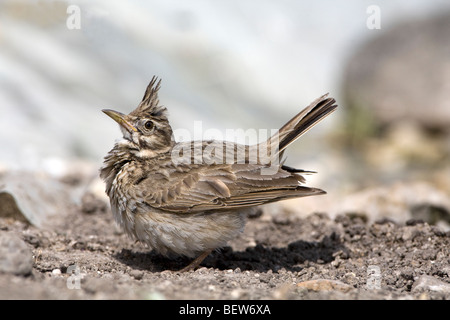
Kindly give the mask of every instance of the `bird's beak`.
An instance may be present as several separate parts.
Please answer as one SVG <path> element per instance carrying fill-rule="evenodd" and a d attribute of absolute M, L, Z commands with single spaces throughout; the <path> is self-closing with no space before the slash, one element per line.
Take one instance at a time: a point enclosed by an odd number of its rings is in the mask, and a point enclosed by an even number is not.
<path fill-rule="evenodd" d="M 122 127 L 126 129 L 127 131 L 132 132 L 132 131 L 137 132 L 137 130 L 127 119 L 127 115 L 121 113 L 113 110 L 107 109 L 103 109 L 102 111 L 114 120 Z"/>

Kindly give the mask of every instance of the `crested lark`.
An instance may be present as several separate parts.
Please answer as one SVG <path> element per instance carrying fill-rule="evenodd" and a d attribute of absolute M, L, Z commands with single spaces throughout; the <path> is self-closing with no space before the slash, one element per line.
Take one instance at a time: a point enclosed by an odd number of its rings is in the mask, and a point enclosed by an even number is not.
<path fill-rule="evenodd" d="M 164 255 L 181 255 L 197 258 L 182 271 L 196 268 L 212 250 L 222 247 L 243 230 L 247 214 L 258 205 L 297 197 L 324 194 L 323 190 L 302 186 L 305 180 L 302 174 L 309 172 L 289 167 L 280 162 L 285 148 L 322 119 L 336 109 L 335 100 L 324 95 L 316 100 L 290 120 L 274 135 L 265 142 L 252 146 L 223 141 L 175 142 L 165 109 L 159 104 L 158 95 L 161 81 L 153 77 L 139 106 L 128 115 L 112 110 L 101 110 L 120 125 L 123 137 L 106 156 L 99 175 L 105 182 L 115 220 L 130 236 L 145 243 L 153 249 Z"/>

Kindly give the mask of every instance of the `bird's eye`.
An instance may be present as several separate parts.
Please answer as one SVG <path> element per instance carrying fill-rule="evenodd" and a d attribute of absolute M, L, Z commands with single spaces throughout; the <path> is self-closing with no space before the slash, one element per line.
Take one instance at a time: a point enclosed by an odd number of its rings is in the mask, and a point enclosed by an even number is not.
<path fill-rule="evenodd" d="M 153 129 L 154 125 L 155 124 L 151 121 L 149 120 L 144 123 L 144 127 L 148 130 L 149 130 Z"/>

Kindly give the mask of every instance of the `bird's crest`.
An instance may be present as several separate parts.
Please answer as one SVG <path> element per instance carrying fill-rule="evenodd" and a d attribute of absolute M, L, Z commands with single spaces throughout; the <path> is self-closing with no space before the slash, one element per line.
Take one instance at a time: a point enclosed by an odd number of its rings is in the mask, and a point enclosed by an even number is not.
<path fill-rule="evenodd" d="M 158 91 L 160 90 L 161 80 L 154 76 L 153 76 L 146 90 L 141 102 L 135 110 L 129 114 L 135 116 L 140 116 L 144 114 L 149 115 L 155 118 L 167 118 L 166 111 L 168 110 L 164 107 L 159 105 Z"/>

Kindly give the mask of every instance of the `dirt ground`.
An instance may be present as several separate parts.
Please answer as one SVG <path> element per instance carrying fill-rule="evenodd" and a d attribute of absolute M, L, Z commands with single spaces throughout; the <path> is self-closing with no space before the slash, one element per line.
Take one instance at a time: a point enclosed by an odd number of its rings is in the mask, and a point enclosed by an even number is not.
<path fill-rule="evenodd" d="M 0 218 L 0 237 L 12 238 L 25 244 L 23 250 L 31 255 L 30 269 L 0 272 L 0 299 L 450 299 L 450 232 L 418 220 L 410 220 L 401 225 L 388 219 L 368 223 L 364 214 L 342 214 L 331 220 L 326 213 L 315 213 L 303 218 L 280 214 L 269 214 L 265 208 L 259 216 L 250 217 L 244 232 L 227 247 L 210 255 L 197 270 L 184 273 L 177 272 L 191 261 L 185 258 L 167 259 L 130 239 L 118 229 L 114 222 L 108 205 L 92 196 L 83 198 L 82 204 L 68 207 L 67 214 L 55 222 L 52 230 L 37 228 L 25 222 L 9 217 Z M 27 260 L 19 256 L 20 261 Z"/>

